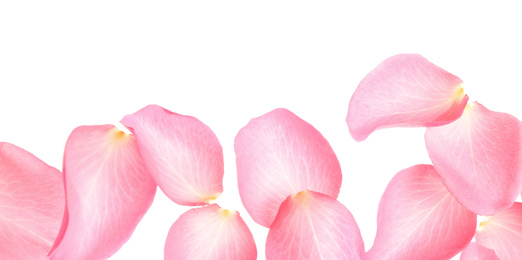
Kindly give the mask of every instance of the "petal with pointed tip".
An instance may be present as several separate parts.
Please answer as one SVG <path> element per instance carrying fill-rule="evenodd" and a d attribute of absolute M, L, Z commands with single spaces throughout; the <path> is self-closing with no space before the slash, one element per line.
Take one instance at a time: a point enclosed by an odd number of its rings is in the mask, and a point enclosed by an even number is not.
<path fill-rule="evenodd" d="M 48 259 L 47 255 L 59 230 L 64 210 L 65 202 L 64 188 L 62 175 L 59 170 L 46 164 L 30 153 L 12 144 L 0 142 L 0 259 Z"/>
<path fill-rule="evenodd" d="M 258 223 L 268 228 L 275 217 L 280 204 L 290 195 L 305 190 L 310 190 L 322 193 L 337 199 L 342 180 L 340 165 L 335 154 L 327 141 L 314 127 L 286 109 L 276 109 L 260 117 L 252 119 L 248 124 L 240 130 L 235 139 L 235 149 L 239 190 L 242 201 L 250 216 Z"/>
<path fill-rule="evenodd" d="M 52 259 L 106 259 L 116 252 L 130 237 L 138 223 L 151 205 L 155 194 L 156 186 L 145 166 L 134 137 L 120 131 L 112 125 L 103 125 L 99 126 L 81 126 L 73 130 L 66 144 L 64 159 L 64 173 L 66 186 L 67 214 L 60 234 L 50 255 Z"/>
<path fill-rule="evenodd" d="M 419 126 L 435 126 L 447 124 L 457 119 L 462 113 L 468 98 L 464 93 L 461 86 L 462 80 L 430 62 L 422 56 L 413 54 L 400 54 L 387 59 L 380 64 L 362 80 L 351 98 L 346 120 L 352 137 L 357 141 L 363 141 L 375 130 L 384 128 L 402 126 L 412 127 Z"/>
<path fill-rule="evenodd" d="M 364 244 L 358 227 L 353 217 L 347 208 L 336 200 L 326 195 L 310 191 L 303 191 L 294 195 L 290 195 L 282 204 L 269 231 L 266 244 L 266 259 L 273 259 L 361 259 L 364 252 Z"/>
<path fill-rule="evenodd" d="M 476 215 L 458 203 L 445 187 L 431 165 L 417 165 L 401 171 L 390 181 L 383 195 L 379 204 L 378 214 L 377 233 L 374 244 L 367 254 L 367 259 L 400 259 L 405 260 L 412 259 L 449 259 L 464 249 L 474 236 L 476 225 Z"/>
<path fill-rule="evenodd" d="M 253 236 L 238 212 L 231 210 L 223 210 L 216 204 L 213 204 L 200 208 L 191 209 L 181 215 L 172 226 L 168 234 L 165 246 L 165 255 L 164 259 L 195 260 L 243 260 L 256 259 L 257 252 Z"/>
<path fill-rule="evenodd" d="M 224 171 L 223 153 L 222 148 L 217 138 L 210 128 L 194 117 L 176 114 L 156 105 L 150 105 L 133 114 L 125 116 L 121 122 L 134 133 L 147 167 L 158 185 L 169 198 L 178 204 L 191 206 L 204 205 L 217 198 L 223 191 L 222 182 Z"/>
<path fill-rule="evenodd" d="M 500 260 L 497 255 L 496 255 L 494 250 L 487 248 L 476 243 L 472 242 L 467 246 L 465 250 L 461 253 L 460 260 Z"/>
<path fill-rule="evenodd" d="M 522 203 L 515 202 L 510 208 L 495 215 L 490 217 L 486 217 L 486 220 L 480 224 L 475 237 L 476 243 L 483 246 L 494 250 L 500 259 L 522 259 L 522 252 L 521 248 L 522 242 Z"/>
<path fill-rule="evenodd" d="M 517 198 L 522 188 L 522 151 L 521 124 L 519 120 L 509 114 L 490 111 L 478 103 L 470 103 L 461 118 L 454 122 L 445 126 L 428 128 L 425 134 L 426 148 L 436 170 L 443 180 L 449 191 L 455 196 L 457 200 L 469 209 L 479 215 L 493 215 L 502 210 L 509 208 Z"/>

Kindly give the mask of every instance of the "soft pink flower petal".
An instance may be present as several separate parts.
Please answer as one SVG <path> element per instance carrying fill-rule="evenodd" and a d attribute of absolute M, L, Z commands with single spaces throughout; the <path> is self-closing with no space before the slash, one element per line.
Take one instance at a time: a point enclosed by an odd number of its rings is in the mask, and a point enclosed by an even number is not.
<path fill-rule="evenodd" d="M 65 200 L 64 188 L 62 175 L 59 170 L 46 164 L 30 153 L 14 145 L 1 142 L 0 147 L 0 259 L 48 259 L 47 255 L 58 233 L 64 212 Z"/>
<path fill-rule="evenodd" d="M 522 259 L 522 203 L 515 202 L 510 208 L 495 215 L 487 218 L 484 222 L 480 223 L 479 227 L 475 236 L 476 243 L 483 246 L 494 250 L 500 259 L 510 259 L 517 260 Z"/>
<path fill-rule="evenodd" d="M 268 234 L 266 245 L 266 259 L 273 259 L 361 259 L 364 253 L 364 244 L 358 227 L 353 217 L 346 207 L 336 200 L 326 195 L 310 191 L 302 191 L 287 198 L 282 204 Z"/>
<path fill-rule="evenodd" d="M 479 215 L 493 215 L 502 210 L 509 208 L 517 198 L 522 188 L 522 152 L 521 125 L 519 120 L 508 114 L 490 111 L 476 102 L 468 105 L 462 117 L 449 125 L 427 129 L 425 136 L 426 147 L 435 168 L 442 178 L 449 191 L 455 196 L 457 200 L 469 209 Z"/>
<path fill-rule="evenodd" d="M 367 254 L 367 258 L 376 260 L 387 259 L 399 259 L 403 260 L 412 259 L 449 259 L 464 249 L 474 236 L 477 216 L 458 203 L 445 187 L 431 165 L 417 165 L 401 171 L 390 181 L 379 203 L 377 233 L 374 244 Z"/>
<path fill-rule="evenodd" d="M 500 260 L 497 255 L 496 255 L 494 250 L 487 248 L 476 243 L 470 243 L 462 253 L 461 252 L 460 260 Z"/>
<path fill-rule="evenodd" d="M 223 191 L 222 182 L 224 171 L 223 153 L 222 148 L 217 138 L 210 128 L 194 117 L 176 114 L 156 105 L 150 105 L 133 114 L 125 116 L 121 122 L 134 133 L 147 167 L 158 185 L 169 198 L 178 204 L 191 206 L 204 205 L 217 198 Z"/>
<path fill-rule="evenodd" d="M 52 259 L 106 259 L 112 255 L 129 239 L 135 228 L 152 203 L 156 188 L 154 181 L 147 171 L 138 149 L 135 138 L 131 135 L 125 134 L 112 125 L 82 126 L 75 129 L 70 135 L 66 145 L 64 159 L 64 173 L 66 186 L 67 214 L 62 225 L 61 235 L 57 239 L 53 250 L 50 255 Z"/>
<path fill-rule="evenodd" d="M 462 80 L 430 62 L 420 55 L 406 54 L 400 54 L 387 59 L 380 64 L 361 81 L 351 99 L 346 120 L 352 137 L 357 141 L 363 141 L 375 130 L 389 127 L 406 126 L 410 127 L 419 126 L 433 126 L 444 125 L 457 119 L 461 114 L 468 100 L 461 86 Z"/>
<path fill-rule="evenodd" d="M 247 211 L 254 220 L 265 227 L 269 227 L 276 215 L 280 204 L 290 195 L 305 190 L 310 190 L 322 193 L 337 199 L 342 180 L 340 165 L 335 154 L 327 141 L 315 128 L 286 109 L 276 109 L 260 117 L 252 119 L 245 127 L 240 130 L 235 139 L 235 148 L 239 190 L 242 201 Z"/>
<path fill-rule="evenodd" d="M 165 246 L 165 255 L 164 259 L 189 260 L 243 260 L 256 259 L 257 255 L 256 247 L 253 236 L 238 212 L 231 210 L 224 210 L 215 204 L 199 208 L 191 209 L 180 216 L 172 226 L 168 234 Z"/>

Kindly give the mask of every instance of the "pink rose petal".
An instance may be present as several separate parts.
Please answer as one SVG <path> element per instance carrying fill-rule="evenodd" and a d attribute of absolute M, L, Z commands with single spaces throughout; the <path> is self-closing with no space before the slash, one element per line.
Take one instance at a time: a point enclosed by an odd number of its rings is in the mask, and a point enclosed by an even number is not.
<path fill-rule="evenodd" d="M 155 105 L 150 105 L 133 114 L 125 116 L 121 122 L 134 133 L 147 167 L 158 185 L 169 198 L 178 204 L 191 206 L 204 205 L 217 198 L 223 190 L 222 183 L 224 171 L 223 153 L 222 148 L 217 138 L 210 128 L 194 117 L 179 115 Z"/>
<path fill-rule="evenodd" d="M 155 194 L 156 186 L 152 178 L 147 171 L 138 149 L 135 138 L 131 135 L 125 134 L 112 125 L 82 126 L 75 129 L 70 135 L 66 145 L 64 159 L 64 173 L 66 185 L 67 213 L 61 232 L 50 255 L 52 259 L 106 259 L 112 255 L 129 239 L 135 228 L 152 203 Z"/>
<path fill-rule="evenodd" d="M 469 209 L 479 215 L 493 215 L 502 210 L 509 208 L 519 195 L 522 188 L 522 152 L 521 125 L 519 120 L 508 114 L 490 111 L 476 102 L 468 105 L 462 117 L 454 122 L 445 126 L 428 128 L 425 135 L 426 148 L 436 170 L 442 178 L 449 191 L 455 196 L 457 200 Z"/>
<path fill-rule="evenodd" d="M 474 236 L 476 225 L 476 215 L 459 204 L 452 195 L 448 192 L 431 165 L 417 165 L 401 171 L 391 180 L 379 203 L 377 233 L 374 244 L 367 254 L 367 259 L 399 259 L 403 260 L 412 259 L 449 259 L 464 249 Z"/>
<path fill-rule="evenodd" d="M 168 234 L 165 246 L 165 255 L 164 259 L 168 260 L 172 259 L 181 260 L 204 260 L 208 259 L 225 260 L 243 260 L 256 259 L 257 255 L 256 247 L 253 236 L 238 212 L 231 210 L 224 210 L 215 204 L 199 208 L 189 210 L 180 216 L 172 226 Z"/>
<path fill-rule="evenodd" d="M 496 255 L 494 250 L 484 247 L 476 243 L 470 243 L 462 253 L 461 252 L 460 260 L 500 260 L 497 255 Z"/>
<path fill-rule="evenodd" d="M 364 244 L 358 227 L 353 217 L 346 207 L 336 200 L 326 195 L 310 191 L 303 191 L 294 195 L 290 195 L 282 204 L 268 234 L 266 245 L 266 259 L 273 259 L 362 259 L 364 252 Z"/>
<path fill-rule="evenodd" d="M 254 220 L 265 227 L 269 227 L 275 217 L 280 204 L 290 195 L 305 190 L 310 190 L 322 193 L 337 199 L 342 180 L 340 165 L 335 154 L 327 141 L 315 128 L 286 109 L 276 109 L 260 117 L 252 119 L 245 127 L 240 130 L 235 139 L 235 148 L 239 190 L 242 201 L 247 211 Z"/>
<path fill-rule="evenodd" d="M 46 164 L 30 153 L 14 145 L 1 142 L 0 147 L 0 259 L 48 259 L 47 255 L 58 233 L 64 210 L 65 200 L 63 177 L 59 170 Z"/>
<path fill-rule="evenodd" d="M 516 202 L 508 209 L 490 217 L 487 217 L 485 221 L 481 223 L 475 236 L 476 243 L 483 246 L 494 250 L 500 259 L 511 259 L 515 260 L 522 259 L 522 203 Z"/>
<path fill-rule="evenodd" d="M 461 86 L 462 80 L 430 62 L 420 55 L 400 54 L 387 59 L 380 64 L 361 81 L 351 99 L 346 120 L 352 137 L 357 141 L 363 141 L 375 130 L 383 128 L 402 126 L 414 127 L 419 126 L 433 126 L 444 125 L 457 119 L 461 114 L 468 100 Z"/>

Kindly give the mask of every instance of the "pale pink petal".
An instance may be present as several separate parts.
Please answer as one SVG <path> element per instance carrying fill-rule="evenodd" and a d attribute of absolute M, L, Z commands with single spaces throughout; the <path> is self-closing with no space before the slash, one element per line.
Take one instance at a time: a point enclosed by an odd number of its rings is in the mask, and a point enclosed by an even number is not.
<path fill-rule="evenodd" d="M 494 250 L 487 248 L 476 243 L 470 243 L 462 253 L 461 252 L 460 260 L 500 260 L 497 255 L 496 255 Z"/>
<path fill-rule="evenodd" d="M 510 208 L 495 215 L 490 217 L 486 217 L 486 220 L 480 224 L 475 237 L 476 243 L 483 246 L 494 250 L 500 259 L 510 259 L 517 260 L 522 259 L 522 203 L 515 202 Z"/>
<path fill-rule="evenodd" d="M 443 180 L 449 191 L 455 196 L 457 200 L 469 209 L 479 215 L 493 215 L 502 210 L 509 208 L 519 195 L 522 188 L 522 154 L 521 125 L 519 120 L 508 114 L 490 111 L 476 102 L 468 105 L 461 118 L 450 124 L 440 127 L 428 128 L 425 135 L 426 148 L 436 170 Z"/>
<path fill-rule="evenodd" d="M 327 141 L 315 128 L 286 109 L 276 109 L 260 117 L 252 119 L 245 127 L 240 130 L 235 139 L 235 149 L 239 190 L 242 201 L 247 211 L 254 220 L 261 225 L 269 227 L 276 215 L 280 204 L 290 195 L 305 190 L 310 190 L 318 192 L 337 198 L 342 180 L 340 165 L 334 152 Z"/>
<path fill-rule="evenodd" d="M 65 199 L 63 180 L 60 171 L 46 164 L 30 153 L 14 145 L 1 142 L 0 147 L 0 259 L 48 259 L 47 255 L 59 231 L 60 225 L 64 211 Z"/>
<path fill-rule="evenodd" d="M 357 141 L 363 141 L 375 130 L 384 128 L 402 126 L 412 127 L 419 126 L 433 126 L 444 125 L 457 119 L 461 114 L 468 100 L 461 86 L 462 80 L 430 62 L 422 56 L 414 54 L 400 54 L 387 59 L 380 64 L 362 80 L 351 98 L 346 120 L 352 137 Z"/>
<path fill-rule="evenodd" d="M 257 251 L 253 236 L 238 212 L 231 210 L 224 210 L 215 204 L 199 208 L 191 209 L 180 216 L 172 226 L 168 234 L 165 246 L 164 259 L 189 260 L 243 260 L 256 259 L 257 255 Z"/>
<path fill-rule="evenodd" d="M 390 181 L 383 195 L 379 204 L 377 228 L 377 233 L 374 244 L 367 254 L 367 258 L 376 260 L 387 259 L 415 260 L 420 259 L 449 259 L 464 249 L 474 236 L 477 216 L 458 203 L 445 187 L 431 165 L 417 165 L 401 171 Z"/>
<path fill-rule="evenodd" d="M 302 191 L 289 197 L 283 202 L 269 231 L 266 244 L 266 259 L 286 259 L 362 259 L 364 252 L 364 244 L 358 227 L 353 217 L 346 207 L 336 200 L 326 195 L 310 191 Z"/>
<path fill-rule="evenodd" d="M 112 255 L 129 239 L 135 228 L 152 203 L 155 194 L 156 186 L 153 179 L 147 171 L 138 149 L 135 139 L 132 135 L 125 134 L 112 125 L 82 126 L 75 129 L 70 135 L 66 145 L 64 159 L 64 173 L 66 185 L 67 212 L 60 235 L 57 239 L 50 255 L 52 259 L 106 259 Z"/>
<path fill-rule="evenodd" d="M 150 105 L 133 114 L 125 116 L 121 122 L 134 133 L 147 167 L 158 185 L 169 198 L 178 204 L 191 206 L 204 205 L 217 198 L 223 190 L 222 183 L 224 171 L 223 153 L 222 148 L 217 138 L 210 128 L 194 117 L 176 114 L 156 105 Z"/>

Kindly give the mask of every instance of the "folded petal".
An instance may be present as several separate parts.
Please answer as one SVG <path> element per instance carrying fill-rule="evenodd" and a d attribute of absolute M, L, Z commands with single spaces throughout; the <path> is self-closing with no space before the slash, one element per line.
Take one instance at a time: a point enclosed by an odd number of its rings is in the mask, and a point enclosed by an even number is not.
<path fill-rule="evenodd" d="M 468 105 L 462 117 L 449 125 L 427 129 L 425 136 L 426 148 L 437 172 L 442 178 L 449 191 L 455 196 L 457 200 L 469 209 L 479 215 L 492 215 L 511 206 L 522 190 L 522 153 L 521 124 L 519 120 L 509 114 L 494 112 L 475 102 Z"/>
<path fill-rule="evenodd" d="M 399 259 L 403 260 L 412 259 L 449 259 L 464 249 L 474 236 L 477 216 L 458 203 L 445 187 L 431 165 L 417 165 L 401 171 L 390 181 L 383 195 L 379 204 L 378 214 L 377 233 L 374 244 L 367 254 L 367 259 Z"/>
<path fill-rule="evenodd" d="M 380 64 L 361 81 L 351 99 L 346 120 L 352 137 L 357 141 L 363 141 L 375 130 L 383 128 L 402 126 L 412 127 L 419 126 L 437 126 L 446 124 L 455 120 L 461 115 L 468 99 L 461 86 L 462 80 L 430 62 L 422 56 L 414 54 L 400 54 L 387 59 Z"/>
<path fill-rule="evenodd" d="M 178 204 L 191 206 L 204 205 L 217 198 L 223 191 L 222 182 L 224 171 L 223 153 L 222 148 L 217 138 L 210 128 L 197 119 L 193 117 L 176 114 L 156 105 L 150 105 L 133 114 L 125 116 L 121 122 L 134 133 L 147 167 L 158 185 L 169 198 Z"/>
<path fill-rule="evenodd" d="M 353 217 L 346 207 L 336 200 L 326 195 L 310 191 L 303 191 L 294 195 L 290 195 L 282 204 L 269 231 L 266 244 L 266 259 L 273 259 L 362 259 L 364 252 L 364 244 L 358 227 Z"/>
<path fill-rule="evenodd" d="M 476 243 L 470 243 L 462 253 L 461 252 L 460 260 L 500 260 L 497 255 L 496 255 L 494 250 L 487 248 Z"/>
<path fill-rule="evenodd" d="M 59 170 L 46 164 L 30 153 L 14 145 L 1 142 L 0 147 L 0 259 L 48 259 L 47 255 L 59 231 L 65 205 L 63 177 Z"/>
<path fill-rule="evenodd" d="M 172 259 L 181 260 L 187 259 L 194 260 L 243 260 L 256 259 L 257 255 L 256 247 L 253 236 L 238 212 L 231 210 L 227 210 L 221 209 L 216 203 L 211 205 L 199 208 L 192 209 L 182 214 L 172 226 L 168 234 L 165 246 L 165 255 L 164 259 L 168 260 Z"/>
<path fill-rule="evenodd" d="M 490 217 L 486 217 L 485 221 L 480 223 L 479 227 L 475 236 L 476 243 L 483 246 L 494 250 L 497 256 L 501 259 L 522 259 L 522 252 L 521 248 L 522 242 L 522 203 L 516 202 L 508 209 Z"/>
<path fill-rule="evenodd" d="M 73 130 L 66 144 L 64 159 L 64 172 L 66 187 L 67 213 L 61 232 L 50 255 L 52 259 L 106 259 L 112 255 L 129 239 L 135 228 L 152 203 L 156 188 L 154 181 L 148 172 L 139 152 L 135 138 L 131 135 L 125 134 L 112 125 L 103 125 L 99 126 L 81 126 Z"/>
<path fill-rule="evenodd" d="M 335 154 L 327 141 L 315 128 L 286 109 L 276 109 L 260 117 L 252 119 L 245 127 L 240 130 L 235 139 L 235 148 L 239 190 L 242 201 L 247 211 L 254 220 L 265 227 L 269 227 L 275 217 L 280 204 L 290 195 L 305 190 L 310 190 L 318 192 L 337 198 L 342 180 L 340 165 Z"/>

